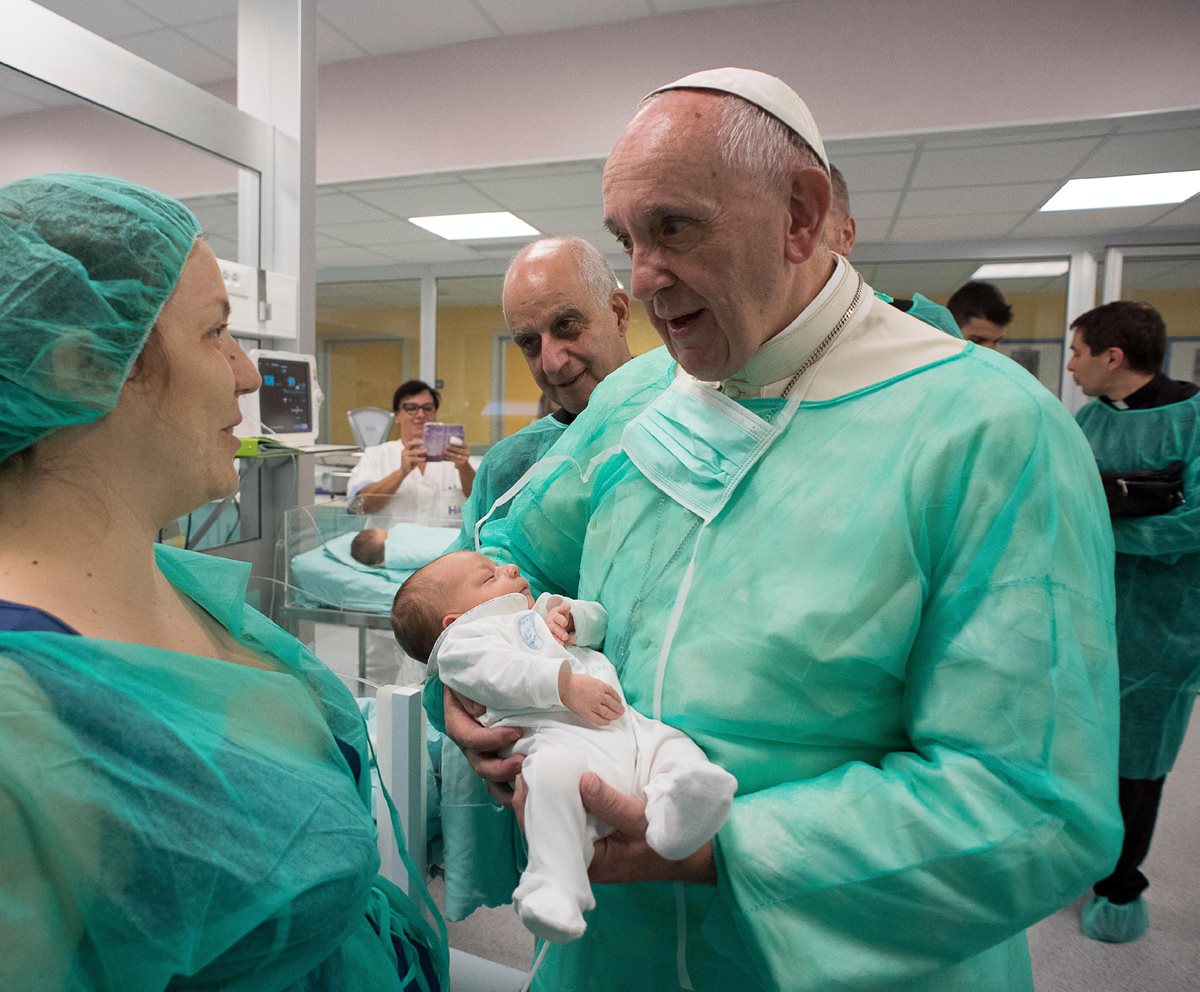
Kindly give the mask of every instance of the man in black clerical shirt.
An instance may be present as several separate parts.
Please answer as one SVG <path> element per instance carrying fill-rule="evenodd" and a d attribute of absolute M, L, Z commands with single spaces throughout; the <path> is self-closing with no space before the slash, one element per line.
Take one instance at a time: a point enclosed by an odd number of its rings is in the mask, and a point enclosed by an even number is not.
<path fill-rule="evenodd" d="M 1116 620 L 1121 690 L 1119 798 L 1126 833 L 1120 858 L 1112 874 L 1098 882 L 1080 920 L 1086 936 L 1113 943 L 1137 939 L 1149 926 L 1149 913 L 1143 894 L 1150 884 L 1140 867 L 1148 853 L 1166 776 L 1181 748 L 1200 678 L 1200 390 L 1194 383 L 1172 380 L 1161 372 L 1166 348 L 1165 324 L 1156 310 L 1147 304 L 1119 300 L 1088 311 L 1076 320 L 1068 368 L 1085 394 L 1098 399 L 1081 409 L 1076 417 L 1091 445 L 1105 482 L 1115 541 Z"/>

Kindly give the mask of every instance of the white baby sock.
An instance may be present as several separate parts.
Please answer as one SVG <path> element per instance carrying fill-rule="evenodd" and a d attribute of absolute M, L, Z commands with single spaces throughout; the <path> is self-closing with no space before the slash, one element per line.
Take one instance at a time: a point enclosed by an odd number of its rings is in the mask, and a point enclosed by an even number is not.
<path fill-rule="evenodd" d="M 585 932 L 586 926 L 582 912 L 595 906 L 590 891 L 583 907 L 580 901 L 565 890 L 548 882 L 543 878 L 534 880 L 523 878 L 514 893 L 514 904 L 520 918 L 527 929 L 536 936 L 552 942 L 561 943 L 576 939 Z"/>
<path fill-rule="evenodd" d="M 713 836 L 728 818 L 737 784 L 735 777 L 716 765 L 708 764 L 683 769 L 657 778 L 648 783 L 645 790 L 647 827 L 646 840 L 651 848 L 668 860 L 681 860 L 695 851 Z"/>

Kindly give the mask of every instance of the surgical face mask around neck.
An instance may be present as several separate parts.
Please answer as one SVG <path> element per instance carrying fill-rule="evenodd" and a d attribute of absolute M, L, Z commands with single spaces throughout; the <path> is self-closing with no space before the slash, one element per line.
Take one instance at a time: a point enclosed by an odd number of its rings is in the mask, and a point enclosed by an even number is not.
<path fill-rule="evenodd" d="M 780 430 L 718 391 L 681 374 L 670 387 L 624 429 L 621 446 L 641 473 L 666 495 L 708 523 L 720 512 L 748 471 L 777 436 Z"/>

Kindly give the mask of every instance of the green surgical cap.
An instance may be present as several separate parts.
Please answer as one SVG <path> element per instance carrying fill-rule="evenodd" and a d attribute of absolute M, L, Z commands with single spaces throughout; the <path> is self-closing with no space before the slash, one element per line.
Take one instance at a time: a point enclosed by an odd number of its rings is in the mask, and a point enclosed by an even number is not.
<path fill-rule="evenodd" d="M 201 227 L 192 212 L 177 200 L 127 181 L 107 176 L 63 173 L 28 178 L 0 187 L 0 462 L 65 425 L 91 423 L 116 407 L 121 389 L 162 308 L 175 286 Z"/>

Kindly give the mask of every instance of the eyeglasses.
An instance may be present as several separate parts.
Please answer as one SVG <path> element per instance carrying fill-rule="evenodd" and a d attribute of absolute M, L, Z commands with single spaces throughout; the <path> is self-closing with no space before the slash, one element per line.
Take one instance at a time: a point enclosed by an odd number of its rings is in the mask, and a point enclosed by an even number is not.
<path fill-rule="evenodd" d="M 436 406 L 432 403 L 419 404 L 415 403 L 400 403 L 400 409 L 404 412 L 410 414 L 414 414 L 420 411 L 430 415 L 436 412 Z"/>

